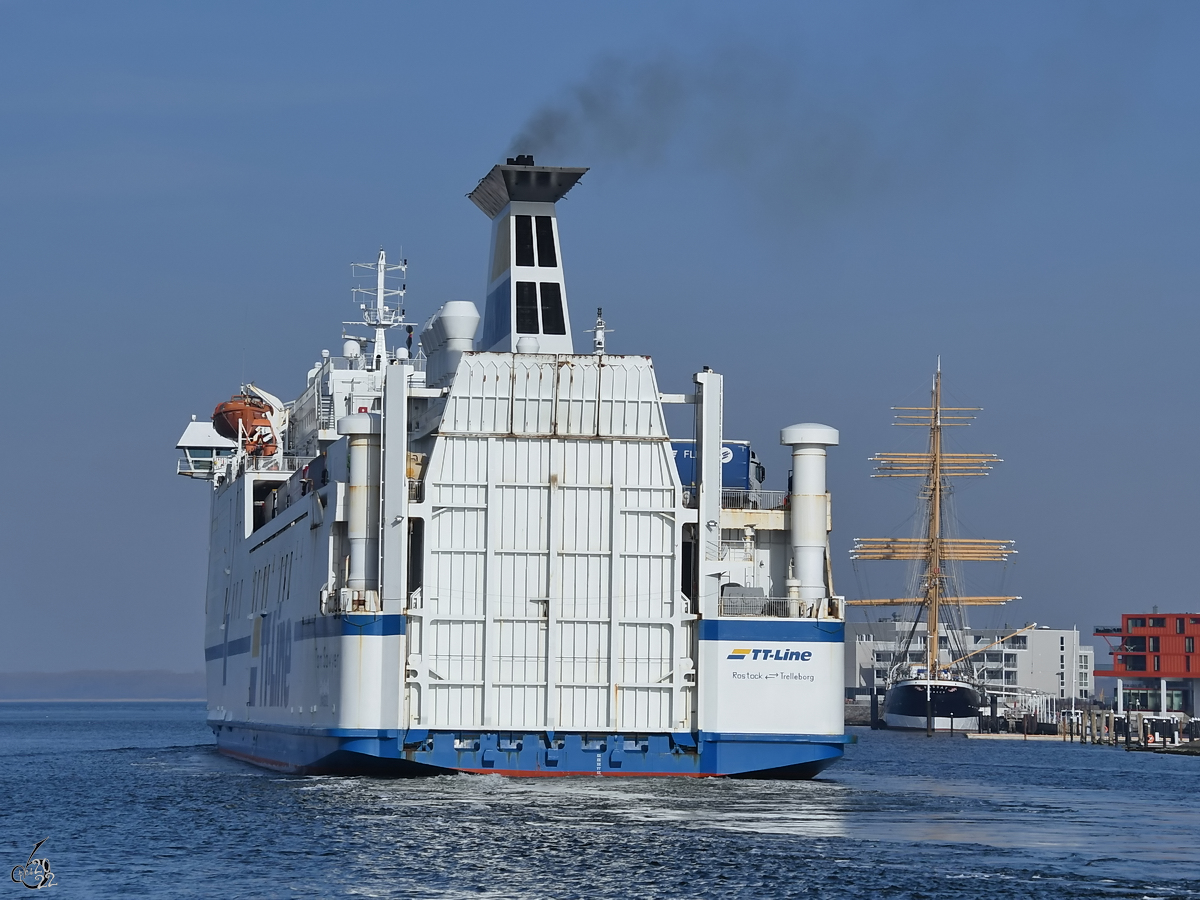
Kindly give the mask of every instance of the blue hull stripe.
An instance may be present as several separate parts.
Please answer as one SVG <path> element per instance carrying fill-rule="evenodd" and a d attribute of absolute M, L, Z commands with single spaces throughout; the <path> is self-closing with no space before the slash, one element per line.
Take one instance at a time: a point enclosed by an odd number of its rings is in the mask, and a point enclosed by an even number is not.
<path fill-rule="evenodd" d="M 237 723 L 231 723 L 235 727 L 246 727 L 258 731 L 269 731 L 316 737 L 361 738 L 374 738 L 383 740 L 404 738 L 406 744 L 426 742 L 432 732 L 428 728 L 406 730 L 400 729 L 334 728 L 314 726 L 303 726 L 255 722 L 242 726 Z M 700 731 L 695 735 L 690 733 L 670 735 L 671 742 L 683 746 L 695 747 L 697 739 L 702 742 L 718 742 L 846 744 L 853 743 L 853 735 L 803 734 L 723 733 Z M 213 728 L 226 724 L 218 720 L 210 723 Z"/>
<path fill-rule="evenodd" d="M 341 616 L 325 616 L 299 620 L 294 632 L 294 641 L 342 636 L 383 636 L 402 635 L 406 633 L 406 621 L 403 615 L 349 614 Z M 205 648 L 205 661 L 212 661 L 251 652 L 251 637 L 247 636 Z"/>
<path fill-rule="evenodd" d="M 748 619 L 704 619 L 700 621 L 699 636 L 700 640 L 747 641 L 835 642 L 840 644 L 844 639 L 844 623 L 782 619 L 767 620 Z"/>
<path fill-rule="evenodd" d="M 231 640 L 226 644 L 225 643 L 214 645 L 205 649 L 205 661 L 212 661 L 228 656 L 230 657 L 249 652 L 251 647 L 251 637 L 247 636 L 242 638 Z"/>
<path fill-rule="evenodd" d="M 634 737 L 572 733 L 493 733 L 417 730 L 402 733 L 389 730 L 350 730 L 265 727 L 255 724 L 212 722 L 220 752 L 280 771 L 298 774 L 358 774 L 396 776 L 436 775 L 452 772 L 493 773 L 524 777 L 548 777 L 573 775 L 710 777 L 717 776 L 788 779 L 811 778 L 841 757 L 847 739 L 841 735 L 705 735 L 682 742 L 666 732 Z"/>
<path fill-rule="evenodd" d="M 296 628 L 294 640 L 298 642 L 303 640 L 341 636 L 382 636 L 401 635 L 406 633 L 406 621 L 403 615 L 348 614 L 341 616 L 326 616 L 301 619 Z"/>
<path fill-rule="evenodd" d="M 703 742 L 715 742 L 719 743 L 736 742 L 767 743 L 816 743 L 847 744 L 854 743 L 854 737 L 850 735 L 792 734 L 766 734 L 699 732 L 699 740 Z"/>

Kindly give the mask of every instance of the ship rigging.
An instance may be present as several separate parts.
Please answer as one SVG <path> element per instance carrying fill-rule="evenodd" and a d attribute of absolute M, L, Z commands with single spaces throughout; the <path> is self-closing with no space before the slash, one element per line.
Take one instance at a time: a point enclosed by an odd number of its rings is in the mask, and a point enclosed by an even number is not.
<path fill-rule="evenodd" d="M 942 373 L 939 359 L 932 386 L 930 406 L 895 408 L 897 425 L 929 429 L 927 450 L 920 452 L 880 452 L 871 459 L 877 464 L 873 477 L 922 478 L 921 509 L 914 536 L 907 538 L 856 538 L 851 556 L 854 560 L 902 560 L 912 562 L 911 597 L 849 600 L 849 604 L 863 606 L 908 606 L 910 626 L 888 673 L 883 722 L 890 727 L 923 728 L 928 732 L 977 727 L 981 693 L 967 660 L 976 654 L 966 651 L 963 635 L 966 625 L 965 606 L 1004 604 L 1018 596 L 962 596 L 961 562 L 1006 562 L 1016 551 L 1012 540 L 965 538 L 953 536 L 949 511 L 952 478 L 985 476 L 1000 459 L 996 454 L 971 452 L 946 452 L 943 446 L 943 428 L 968 426 L 981 407 L 944 407 L 942 400 Z M 915 664 L 911 647 L 923 618 L 926 628 L 923 664 Z M 943 644 L 948 652 L 948 662 L 941 662 Z"/>

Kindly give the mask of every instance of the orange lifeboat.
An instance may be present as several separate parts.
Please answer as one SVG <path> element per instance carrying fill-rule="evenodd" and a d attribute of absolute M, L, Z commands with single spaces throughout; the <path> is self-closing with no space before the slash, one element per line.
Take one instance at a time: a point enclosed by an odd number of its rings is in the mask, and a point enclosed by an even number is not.
<path fill-rule="evenodd" d="M 264 399 L 241 392 L 217 406 L 212 415 L 213 426 L 219 435 L 242 444 L 249 455 L 262 456 L 274 455 L 277 448 L 275 436 L 269 417 L 270 407 Z"/>

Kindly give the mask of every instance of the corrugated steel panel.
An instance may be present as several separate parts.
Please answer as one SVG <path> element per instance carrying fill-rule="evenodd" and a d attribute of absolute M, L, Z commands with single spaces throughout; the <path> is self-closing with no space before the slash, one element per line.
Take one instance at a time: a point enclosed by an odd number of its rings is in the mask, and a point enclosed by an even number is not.
<path fill-rule="evenodd" d="M 633 687 L 623 686 L 618 691 L 618 709 L 617 726 L 624 731 L 660 731 L 672 729 L 672 692 L 670 688 Z"/>
<path fill-rule="evenodd" d="M 512 432 L 518 435 L 551 435 L 553 428 L 556 356 L 543 356 L 521 355 L 514 357 L 513 371 Z"/>
<path fill-rule="evenodd" d="M 556 433 L 561 435 L 582 436 L 595 436 L 598 432 L 600 365 L 598 357 L 575 357 L 566 359 L 559 364 L 556 403 Z"/>
<path fill-rule="evenodd" d="M 461 363 L 429 462 L 425 493 L 429 502 L 423 607 L 409 632 L 418 674 L 409 701 L 414 721 L 428 727 L 663 731 L 688 726 L 692 687 L 682 674 L 692 670 L 690 629 L 679 594 L 679 490 L 652 369 L 645 357 L 565 357 L 468 353 Z"/>
<path fill-rule="evenodd" d="M 666 433 L 656 381 L 648 359 L 638 357 L 617 357 L 601 369 L 600 390 L 599 429 L 601 436 L 664 437 Z"/>
<path fill-rule="evenodd" d="M 511 433 L 512 389 L 512 370 L 510 356 L 495 354 L 466 354 L 461 360 L 454 381 L 453 390 L 448 398 L 441 428 L 442 433 L 505 434 Z"/>

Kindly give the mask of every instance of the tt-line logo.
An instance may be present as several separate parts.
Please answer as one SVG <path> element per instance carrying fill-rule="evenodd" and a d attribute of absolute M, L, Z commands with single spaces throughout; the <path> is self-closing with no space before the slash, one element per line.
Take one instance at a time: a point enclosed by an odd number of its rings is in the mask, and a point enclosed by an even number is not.
<path fill-rule="evenodd" d="M 749 655 L 753 660 L 766 661 L 770 660 L 781 661 L 797 660 L 802 661 L 809 661 L 812 657 L 812 651 L 798 651 L 787 648 L 782 649 L 766 648 L 735 648 L 726 658 L 732 660 L 744 660 Z"/>

